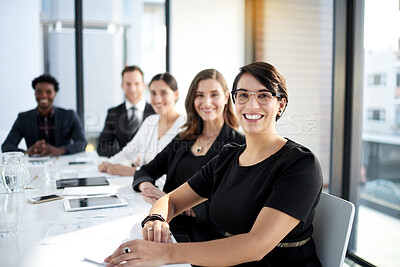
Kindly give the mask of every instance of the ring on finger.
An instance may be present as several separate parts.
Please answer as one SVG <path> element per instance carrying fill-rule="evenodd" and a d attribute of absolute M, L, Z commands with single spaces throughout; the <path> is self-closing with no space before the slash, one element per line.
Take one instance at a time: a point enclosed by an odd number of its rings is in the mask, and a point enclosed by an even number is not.
<path fill-rule="evenodd" d="M 150 231 L 153 231 L 153 228 L 149 228 L 146 230 Z"/>
<path fill-rule="evenodd" d="M 131 252 L 130 248 L 129 247 L 125 247 L 123 250 L 123 253 L 126 254 Z"/>

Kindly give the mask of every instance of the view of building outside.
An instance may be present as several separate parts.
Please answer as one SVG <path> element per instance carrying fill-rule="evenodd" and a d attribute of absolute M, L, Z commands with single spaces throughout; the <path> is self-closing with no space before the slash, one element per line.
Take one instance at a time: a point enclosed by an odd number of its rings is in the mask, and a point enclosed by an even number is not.
<path fill-rule="evenodd" d="M 355 250 L 357 255 L 378 266 L 399 266 L 400 262 L 400 203 L 400 26 L 400 4 L 398 0 L 365 0 L 364 27 L 364 79 L 362 121 L 362 159 L 360 189 L 360 202 L 356 236 Z"/>

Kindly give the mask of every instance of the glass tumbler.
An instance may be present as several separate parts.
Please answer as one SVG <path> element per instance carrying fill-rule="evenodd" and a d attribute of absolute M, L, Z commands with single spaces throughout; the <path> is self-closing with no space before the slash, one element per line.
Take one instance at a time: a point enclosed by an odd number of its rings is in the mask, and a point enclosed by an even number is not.
<path fill-rule="evenodd" d="M 0 238 L 5 238 L 14 236 L 17 232 L 18 224 L 18 194 L 14 193 L 8 193 L 6 194 L 0 194 Z"/>
<path fill-rule="evenodd" d="M 2 154 L 2 161 L 1 178 L 3 183 L 5 187 L 8 192 L 16 192 L 23 191 L 24 187 L 27 183 L 28 177 L 28 170 L 22 162 L 22 158 L 23 154 L 22 152 L 8 152 Z"/>

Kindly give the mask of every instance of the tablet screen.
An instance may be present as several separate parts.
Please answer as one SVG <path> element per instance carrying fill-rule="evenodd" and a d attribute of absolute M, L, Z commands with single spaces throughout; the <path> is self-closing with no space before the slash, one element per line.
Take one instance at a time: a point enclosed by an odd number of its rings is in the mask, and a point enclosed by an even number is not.
<path fill-rule="evenodd" d="M 109 184 L 108 180 L 104 177 L 95 177 L 91 178 L 79 178 L 65 179 L 57 180 L 57 189 L 62 189 L 66 187 L 70 187 L 87 186 L 104 186 L 109 185 Z"/>
<path fill-rule="evenodd" d="M 69 211 L 85 210 L 90 209 L 94 209 L 111 207 L 115 207 L 124 206 L 128 204 L 117 196 L 115 195 L 108 195 L 106 196 L 97 196 L 81 197 L 69 198 L 64 200 L 64 205 L 66 210 Z"/>
<path fill-rule="evenodd" d="M 116 195 L 112 195 L 112 196 L 103 197 L 87 198 L 70 199 L 69 201 L 71 209 L 72 208 L 93 207 L 96 206 L 103 206 L 117 204 L 121 203 L 121 202 Z"/>

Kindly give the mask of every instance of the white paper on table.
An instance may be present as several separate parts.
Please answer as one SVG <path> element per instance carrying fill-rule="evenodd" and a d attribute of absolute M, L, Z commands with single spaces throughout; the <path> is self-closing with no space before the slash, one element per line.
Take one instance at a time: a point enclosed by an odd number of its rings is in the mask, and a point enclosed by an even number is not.
<path fill-rule="evenodd" d="M 93 195 L 110 194 L 114 193 L 115 190 L 110 186 L 82 186 L 80 187 L 67 187 L 63 189 L 62 193 L 64 196 L 81 195 Z"/>
<path fill-rule="evenodd" d="M 74 169 L 63 169 L 65 170 L 61 170 L 61 175 L 63 179 L 74 178 L 78 178 L 79 172 L 78 174 L 78 170 Z"/>

